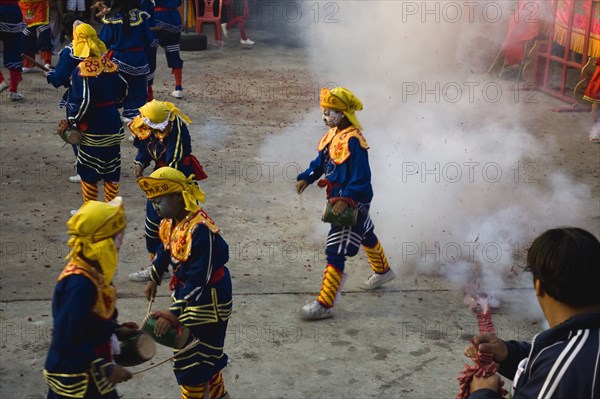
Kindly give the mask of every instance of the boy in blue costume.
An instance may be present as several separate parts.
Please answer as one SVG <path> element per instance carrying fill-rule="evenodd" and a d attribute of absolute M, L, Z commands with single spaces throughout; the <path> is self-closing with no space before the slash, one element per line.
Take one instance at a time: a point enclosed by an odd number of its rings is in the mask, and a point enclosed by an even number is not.
<path fill-rule="evenodd" d="M 23 95 L 18 92 L 18 85 L 22 78 L 22 68 L 23 64 L 22 57 L 23 39 L 22 32 L 27 26 L 23 21 L 22 13 L 17 0 L 0 0 L 0 39 L 3 44 L 3 63 L 9 72 L 9 80 L 8 84 L 0 70 L 0 92 L 9 89 L 8 98 L 13 101 L 20 101 L 24 99 Z"/>
<path fill-rule="evenodd" d="M 179 170 L 168 167 L 162 167 L 153 172 L 149 177 L 140 177 L 137 182 L 162 218 L 159 235 L 162 244 L 158 249 L 153 265 L 150 281 L 146 284 L 145 293 L 147 300 L 153 300 L 162 276 L 171 263 L 175 269 L 169 287 L 173 292 L 173 302 L 169 309 L 152 314 L 156 319 L 155 334 L 160 337 L 171 327 L 179 328 L 183 325 L 191 330 L 190 339 L 197 338 L 203 342 L 173 362 L 173 369 L 178 383 L 181 387 L 182 399 L 210 398 L 220 399 L 229 397 L 224 385 L 221 371 L 227 364 L 227 355 L 223 353 L 223 349 L 228 321 L 232 310 L 232 288 L 229 270 L 225 265 L 229 259 L 228 246 L 214 222 L 198 205 L 198 201 L 204 201 L 204 194 L 190 175 L 187 179 Z"/>
<path fill-rule="evenodd" d="M 104 200 L 108 202 L 118 195 L 121 166 L 120 144 L 124 137 L 124 131 L 120 118 L 118 109 L 127 92 L 127 82 L 119 75 L 117 65 L 102 56 L 106 51 L 105 45 L 99 40 L 93 27 L 83 22 L 74 29 L 73 40 L 73 56 L 85 58 L 72 73 L 67 106 L 67 123 L 81 131 L 82 136 L 77 155 L 77 172 L 81 177 L 82 194 L 84 202 L 98 199 L 98 181 L 104 180 Z"/>
<path fill-rule="evenodd" d="M 178 8 L 182 5 L 182 0 L 155 0 L 154 29 L 154 33 L 159 45 L 164 49 L 168 67 L 171 69 L 175 82 L 175 89 L 170 95 L 176 98 L 183 98 L 182 75 L 183 65 L 183 61 L 180 56 L 180 48 L 182 25 L 182 20 Z M 156 67 L 156 59 L 157 45 L 148 51 L 153 51 L 153 58 L 154 70 Z M 149 93 L 151 92 L 154 76 L 149 81 Z"/>
<path fill-rule="evenodd" d="M 150 72 L 148 61 L 145 50 L 152 45 L 153 38 L 149 26 L 149 14 L 141 10 L 141 4 L 139 0 L 112 0 L 110 10 L 102 20 L 104 24 L 99 36 L 109 50 L 109 58 L 119 66 L 119 72 L 128 83 L 128 92 L 123 103 L 123 121 L 129 123 L 134 116 L 138 115 L 138 110 L 147 102 L 147 76 Z"/>
<path fill-rule="evenodd" d="M 318 147 L 318 155 L 304 172 L 297 176 L 296 190 L 299 194 L 323 175 L 325 177 L 318 182 L 319 187 L 326 187 L 327 199 L 332 206 L 333 214 L 338 215 L 344 212 L 348 207 L 357 208 L 358 212 L 356 223 L 351 226 L 343 226 L 332 223 L 327 239 L 326 250 L 327 264 L 321 289 L 317 299 L 301 308 L 300 313 L 301 317 L 308 320 L 316 320 L 332 317 L 334 305 L 341 292 L 345 279 L 344 267 L 346 257 L 356 255 L 361 245 L 365 249 L 373 273 L 361 288 L 369 290 L 377 288 L 395 278 L 395 274 L 389 265 L 382 247 L 374 231 L 374 226 L 369 215 L 370 203 L 373 195 L 367 149 L 369 148 L 365 139 L 360 131 L 361 127 L 354 112 L 362 110 L 362 103 L 348 89 L 337 87 L 332 90 L 323 87 L 320 94 L 320 105 L 322 109 L 324 122 L 330 129 L 322 139 Z"/>
<path fill-rule="evenodd" d="M 140 109 L 140 114 L 128 125 L 135 138 L 134 145 L 138 150 L 135 160 L 134 176 L 136 179 L 142 177 L 144 170 L 154 162 L 154 170 L 164 166 L 168 166 L 179 170 L 187 177 L 193 174 L 195 180 L 202 180 L 207 177 L 196 157 L 192 154 L 191 139 L 187 126 L 192 121 L 185 115 L 172 103 L 153 100 Z M 162 219 L 155 211 L 149 199 L 146 205 L 146 218 L 145 225 L 146 247 L 152 261 L 160 244 L 158 233 L 160 223 Z M 129 278 L 134 281 L 148 281 L 150 277 L 151 266 L 131 274 Z"/>
<path fill-rule="evenodd" d="M 47 399 L 85 398 L 92 399 L 119 399 L 114 384 L 129 380 L 132 376 L 128 370 L 112 362 L 114 334 L 119 335 L 121 330 L 116 322 L 116 290 L 112 283 L 118 264 L 118 252 L 123 240 L 126 218 L 121 198 L 117 197 L 111 204 L 93 201 L 86 202 L 67 223 L 70 239 L 68 244 L 72 249 L 68 256 L 69 262 L 58 278 L 52 301 L 53 326 L 52 338 L 43 373 L 49 388 Z"/>

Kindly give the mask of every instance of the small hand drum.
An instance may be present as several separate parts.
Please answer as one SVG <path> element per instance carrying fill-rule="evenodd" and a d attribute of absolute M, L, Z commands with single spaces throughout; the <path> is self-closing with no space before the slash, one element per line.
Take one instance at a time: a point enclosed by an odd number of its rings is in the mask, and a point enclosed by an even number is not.
<path fill-rule="evenodd" d="M 154 332 L 155 326 L 157 319 L 151 316 L 147 317 L 143 324 L 142 329 L 143 330 L 152 336 L 153 340 L 162 345 L 176 349 L 180 349 L 183 348 L 188 340 L 190 334 L 190 330 L 188 328 L 184 327 L 180 335 L 175 327 L 171 327 L 167 332 L 167 333 L 160 337 L 157 337 Z"/>
<path fill-rule="evenodd" d="M 81 140 L 81 132 L 76 129 L 72 128 L 68 128 L 61 131 L 60 136 L 62 140 L 69 144 L 78 144 Z"/>
<path fill-rule="evenodd" d="M 344 226 L 354 226 L 356 223 L 358 215 L 358 209 L 353 207 L 349 206 L 341 213 L 337 215 L 334 215 L 332 206 L 327 200 L 326 202 L 321 219 L 323 222 L 327 222 L 335 225 Z"/>
<path fill-rule="evenodd" d="M 115 361 L 118 364 L 125 367 L 136 366 L 152 359 L 156 351 L 156 346 L 154 340 L 147 332 L 138 330 L 119 341 L 121 353 L 117 355 L 114 355 Z"/>

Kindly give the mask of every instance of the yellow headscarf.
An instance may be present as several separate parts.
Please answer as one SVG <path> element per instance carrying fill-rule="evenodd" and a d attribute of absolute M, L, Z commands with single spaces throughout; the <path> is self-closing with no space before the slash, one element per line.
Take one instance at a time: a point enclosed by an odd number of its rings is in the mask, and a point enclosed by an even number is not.
<path fill-rule="evenodd" d="M 362 127 L 355 115 L 355 112 L 363 109 L 363 103 L 349 90 L 342 87 L 337 87 L 330 91 L 328 88 L 322 88 L 320 94 L 320 106 L 323 108 L 327 108 L 342 111 L 351 123 L 351 124 L 362 131 Z"/>
<path fill-rule="evenodd" d="M 148 199 L 152 199 L 161 196 L 172 193 L 182 193 L 185 205 L 185 209 L 191 212 L 195 212 L 200 209 L 196 201 L 205 202 L 205 193 L 199 187 L 196 181 L 193 180 L 193 174 L 186 178 L 184 174 L 178 170 L 170 167 L 161 167 L 153 172 L 147 177 L 141 177 L 137 179 L 138 186 L 144 191 Z"/>
<path fill-rule="evenodd" d="M 71 252 L 66 257 L 77 259 L 82 254 L 87 260 L 98 262 L 102 270 L 105 285 L 110 284 L 116 271 L 118 260 L 118 251 L 115 245 L 113 237 L 126 228 L 126 219 L 121 196 L 108 203 L 93 201 L 88 201 L 67 221 L 68 233 L 71 237 L 68 242 L 68 246 L 72 248 Z"/>
<path fill-rule="evenodd" d="M 104 43 L 99 39 L 95 30 L 90 24 L 82 23 L 73 28 L 73 52 L 74 56 L 82 58 L 97 57 L 107 53 L 107 49 Z"/>
<path fill-rule="evenodd" d="M 190 118 L 182 113 L 173 103 L 153 100 L 139 108 L 140 113 L 129 125 L 129 127 L 134 134 L 141 139 L 147 138 L 151 132 L 150 129 L 153 129 L 163 131 L 171 121 L 178 117 L 182 119 L 186 124 L 190 124 L 191 122 Z"/>

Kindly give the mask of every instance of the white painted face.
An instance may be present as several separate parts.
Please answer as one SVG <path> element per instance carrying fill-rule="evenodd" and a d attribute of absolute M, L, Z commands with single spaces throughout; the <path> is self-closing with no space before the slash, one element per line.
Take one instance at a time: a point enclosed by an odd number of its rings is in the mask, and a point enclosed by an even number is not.
<path fill-rule="evenodd" d="M 322 108 L 322 117 L 324 124 L 330 128 L 337 127 L 345 116 L 341 111 L 339 111 L 327 108 Z"/>

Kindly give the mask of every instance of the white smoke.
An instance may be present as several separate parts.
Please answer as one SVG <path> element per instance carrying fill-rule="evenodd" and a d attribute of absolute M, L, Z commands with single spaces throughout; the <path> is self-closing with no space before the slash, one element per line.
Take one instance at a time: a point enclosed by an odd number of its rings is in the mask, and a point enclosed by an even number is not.
<path fill-rule="evenodd" d="M 471 2 L 471 17 L 462 2 L 453 3 L 461 6 L 463 17 L 457 22 L 441 14 L 444 2 L 373 1 L 363 2 L 337 2 L 337 23 L 309 23 L 303 28 L 313 70 L 319 81 L 347 87 L 364 103 L 364 111 L 357 113 L 371 148 L 369 152 L 374 192 L 371 213 L 379 236 L 394 268 L 401 275 L 410 273 L 445 276 L 455 289 L 473 288 L 503 296 L 498 290 L 508 287 L 531 287 L 530 277 L 521 275 L 520 265 L 528 243 L 547 228 L 563 225 L 580 225 L 584 222 L 585 208 L 591 196 L 589 187 L 572 181 L 540 156 L 554 145 L 547 137 L 542 143 L 519 123 L 526 109 L 519 92 L 510 91 L 510 83 L 486 79 L 485 73 L 499 50 L 507 27 L 512 2 L 496 2 L 502 16 L 498 20 L 482 13 L 483 3 Z M 262 158 L 273 159 L 280 155 L 282 162 L 297 162 L 304 167 L 316 156 L 316 144 L 326 129 L 317 121 L 319 110 L 316 101 L 302 126 L 288 129 L 265 143 Z M 439 15 L 436 20 L 434 4 L 438 4 Z M 425 4 L 432 13 L 425 14 Z"/>

